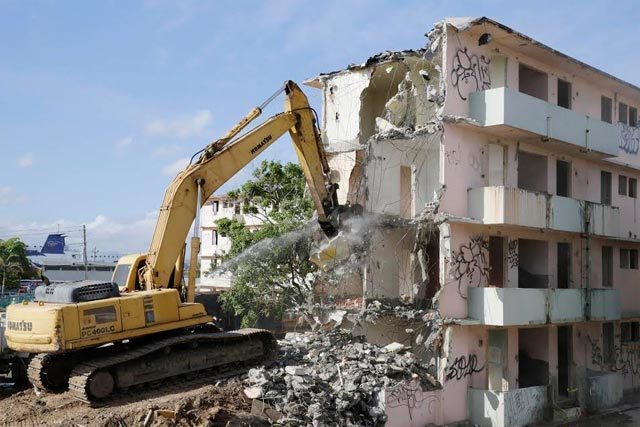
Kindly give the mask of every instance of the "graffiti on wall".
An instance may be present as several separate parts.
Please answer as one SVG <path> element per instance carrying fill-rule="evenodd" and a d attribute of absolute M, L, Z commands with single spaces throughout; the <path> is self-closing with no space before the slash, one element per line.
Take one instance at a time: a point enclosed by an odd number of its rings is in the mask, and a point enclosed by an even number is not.
<path fill-rule="evenodd" d="M 450 265 L 452 277 L 458 282 L 458 291 L 463 298 L 467 296 L 461 292 L 461 283 L 464 278 L 479 287 L 484 280 L 488 281 L 490 268 L 487 259 L 487 252 L 489 248 L 489 243 L 481 236 L 471 237 L 468 243 L 460 246 L 458 251 L 452 251 L 452 256 Z"/>
<path fill-rule="evenodd" d="M 434 410 L 439 399 L 433 391 L 429 392 L 423 391 L 419 381 L 409 381 L 401 384 L 388 391 L 386 402 L 386 406 L 390 408 L 399 408 L 406 407 L 409 414 L 410 419 L 413 419 L 413 412 L 418 409 L 421 413 L 426 411 L 429 415 L 435 414 Z"/>
<path fill-rule="evenodd" d="M 546 389 L 543 385 L 542 387 L 531 387 L 514 390 L 504 394 L 504 403 L 505 425 L 527 425 L 542 420 L 544 413 L 544 409 L 546 405 Z"/>
<path fill-rule="evenodd" d="M 626 153 L 635 155 L 638 154 L 640 147 L 640 128 L 636 127 L 632 127 L 622 123 L 618 123 L 619 130 L 620 134 L 619 139 L 619 148 Z"/>
<path fill-rule="evenodd" d="M 630 345 L 614 346 L 606 356 L 603 351 L 598 342 L 594 342 L 591 337 L 587 336 L 591 349 L 591 354 L 592 364 L 597 366 L 603 371 L 608 370 L 612 372 L 619 372 L 626 376 L 627 375 L 635 376 L 640 374 L 640 348 L 636 345 Z"/>
<path fill-rule="evenodd" d="M 463 355 L 456 358 L 447 368 L 446 380 L 459 380 L 480 372 L 484 369 L 484 366 L 478 367 L 478 360 L 476 354 L 470 354 L 467 356 Z"/>
<path fill-rule="evenodd" d="M 518 244 L 518 240 L 509 240 L 508 244 L 507 257 L 507 261 L 510 268 L 517 268 L 519 265 Z"/>
<path fill-rule="evenodd" d="M 456 54 L 454 55 L 451 76 L 452 84 L 456 89 L 458 94 L 463 101 L 467 100 L 466 94 L 477 91 L 489 89 L 491 86 L 489 65 L 491 60 L 482 55 L 470 54 L 466 47 L 457 50 Z"/>

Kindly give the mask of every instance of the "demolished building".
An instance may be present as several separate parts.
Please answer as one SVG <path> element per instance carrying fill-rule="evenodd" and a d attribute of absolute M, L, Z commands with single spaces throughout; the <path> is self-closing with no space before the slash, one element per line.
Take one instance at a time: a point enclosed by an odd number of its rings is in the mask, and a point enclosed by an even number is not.
<path fill-rule="evenodd" d="M 360 64 L 310 79 L 305 84 L 323 91 L 323 139 L 341 201 L 364 205 L 365 257 L 335 286 L 318 286 L 318 300 L 335 304 L 325 317 L 343 320 L 343 314 L 363 310 L 368 320 L 353 326 L 370 341 L 383 346 L 396 341 L 410 347 L 432 367 L 433 385 L 426 388 L 411 384 L 390 391 L 384 399 L 388 425 L 440 425 L 468 420 L 482 426 L 519 426 L 556 416 L 565 417 L 614 405 L 640 384 L 640 327 L 637 196 L 640 138 L 637 109 L 640 104 L 639 88 L 552 49 L 491 19 L 451 19 L 436 24 L 424 49 L 381 53 Z M 375 228 L 366 222 L 375 216 Z"/>

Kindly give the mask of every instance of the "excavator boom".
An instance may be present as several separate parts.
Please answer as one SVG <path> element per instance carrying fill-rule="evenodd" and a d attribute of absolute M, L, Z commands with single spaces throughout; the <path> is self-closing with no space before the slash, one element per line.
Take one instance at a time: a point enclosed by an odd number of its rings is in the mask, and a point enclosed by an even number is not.
<path fill-rule="evenodd" d="M 144 273 L 144 281 L 147 289 L 163 288 L 169 286 L 175 265 L 190 228 L 201 206 L 197 206 L 198 186 L 201 185 L 201 204 L 205 202 L 216 190 L 288 131 L 293 141 L 295 150 L 305 175 L 312 198 L 318 213 L 318 220 L 327 231 L 331 229 L 331 213 L 338 205 L 334 187 L 329 178 L 329 168 L 317 128 L 315 117 L 306 97 L 294 82 L 288 80 L 283 88 L 286 94 L 285 111 L 268 119 L 262 124 L 236 139 L 231 139 L 260 114 L 260 107 L 254 109 L 225 136 L 204 149 L 199 159 L 177 175 L 166 191 L 152 240 Z"/>

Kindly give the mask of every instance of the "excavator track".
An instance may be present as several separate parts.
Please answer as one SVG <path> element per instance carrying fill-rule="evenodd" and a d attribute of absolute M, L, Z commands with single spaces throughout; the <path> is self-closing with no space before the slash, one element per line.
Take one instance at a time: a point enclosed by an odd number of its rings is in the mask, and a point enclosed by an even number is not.
<path fill-rule="evenodd" d="M 27 370 L 28 381 L 38 389 L 53 392 L 62 392 L 66 390 L 68 385 L 68 375 L 71 370 L 72 365 L 75 358 L 72 356 L 61 354 L 52 354 L 42 353 L 34 356 L 29 363 Z"/>
<path fill-rule="evenodd" d="M 132 387 L 142 387 L 155 384 L 174 377 L 194 375 L 198 373 L 215 370 L 220 372 L 240 364 L 245 365 L 268 362 L 274 359 L 277 353 L 277 345 L 272 333 L 258 329 L 244 329 L 239 331 L 212 333 L 194 333 L 168 337 L 135 348 L 94 357 L 77 364 L 70 373 L 68 384 L 70 393 L 79 400 L 90 403 L 98 402 L 110 397 L 113 393 L 125 391 Z"/>

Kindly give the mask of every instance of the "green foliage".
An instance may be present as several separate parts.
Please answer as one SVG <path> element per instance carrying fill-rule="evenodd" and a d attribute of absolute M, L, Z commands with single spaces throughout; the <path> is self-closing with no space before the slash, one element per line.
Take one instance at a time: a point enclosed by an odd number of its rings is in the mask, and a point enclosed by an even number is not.
<path fill-rule="evenodd" d="M 221 298 L 226 309 L 232 310 L 241 317 L 243 326 L 254 326 L 260 316 L 280 316 L 285 310 L 306 303 L 310 295 L 312 286 L 311 275 L 316 268 L 309 260 L 310 239 L 305 226 L 315 210 L 312 201 L 305 193 L 306 183 L 304 173 L 298 165 L 291 163 L 283 164 L 272 161 L 265 161 L 253 172 L 253 177 L 238 190 L 228 193 L 231 198 L 244 201 L 243 213 L 258 216 L 264 223 L 260 228 L 252 232 L 245 225 L 234 219 L 222 219 L 217 222 L 219 235 L 231 238 L 231 247 L 226 257 L 225 268 L 232 272 L 234 277 L 231 289 L 223 294 Z"/>
<path fill-rule="evenodd" d="M 0 240 L 0 277 L 2 286 L 2 290 L 15 288 L 19 287 L 19 280 L 33 277 L 34 273 L 31 268 L 30 263 L 27 257 L 27 245 L 17 238 L 12 238 L 7 240 Z"/>

